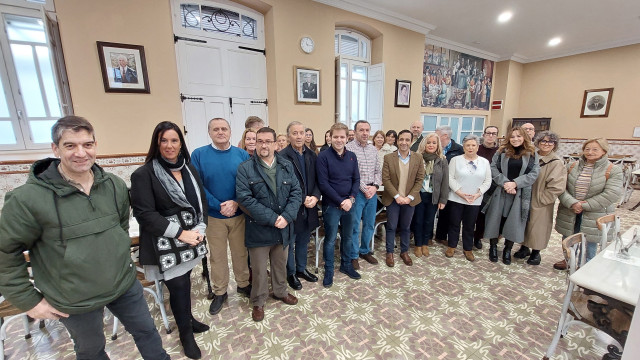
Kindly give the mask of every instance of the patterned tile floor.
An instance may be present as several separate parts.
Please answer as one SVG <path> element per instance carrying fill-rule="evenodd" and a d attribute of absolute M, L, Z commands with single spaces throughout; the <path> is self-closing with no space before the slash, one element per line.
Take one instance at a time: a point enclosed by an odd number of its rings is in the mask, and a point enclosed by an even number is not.
<path fill-rule="evenodd" d="M 566 288 L 565 273 L 552 269 L 552 264 L 561 259 L 560 236 L 554 232 L 548 248 L 542 252 L 542 265 L 529 267 L 523 260 L 517 260 L 509 266 L 489 262 L 486 243 L 482 250 L 473 250 L 478 259 L 472 263 L 466 261 L 460 249 L 451 260 L 443 256 L 444 247 L 437 245 L 431 247 L 431 257 L 414 259 L 413 267 L 404 266 L 396 253 L 396 267 L 388 268 L 383 262 L 384 246 L 382 241 L 376 241 L 375 254 L 381 264 L 374 266 L 362 262 L 362 279 L 355 282 L 337 271 L 332 289 L 324 289 L 320 283 L 303 283 L 303 289 L 294 293 L 299 299 L 298 306 L 289 306 L 269 298 L 265 308 L 265 320 L 259 324 L 252 321 L 249 300 L 236 294 L 234 282 L 229 287 L 229 300 L 217 316 L 209 316 L 205 284 L 200 276 L 193 275 L 195 316 L 212 325 L 211 331 L 196 336 L 205 359 L 535 359 L 541 359 L 554 333 Z M 5 352 L 8 360 L 29 359 L 74 359 L 71 343 L 62 324 L 51 321 L 42 332 L 32 325 L 30 340 L 24 340 L 20 321 L 15 321 L 9 326 Z M 574 326 L 558 345 L 554 359 L 601 359 L 607 344 L 600 334 L 588 327 Z M 112 359 L 139 359 L 131 337 L 121 327 L 117 341 L 110 340 L 112 318 L 107 314 L 107 351 Z M 184 359 L 176 330 L 165 335 L 158 307 L 152 307 L 151 312 L 162 335 L 164 346 L 174 359 Z M 640 209 L 634 212 L 626 210 L 640 200 L 640 191 L 636 191 L 630 202 L 618 210 L 624 230 L 633 224 L 640 224 Z M 170 315 L 170 324 L 175 330 L 175 323 Z M 310 253 L 309 263 L 315 259 Z"/>

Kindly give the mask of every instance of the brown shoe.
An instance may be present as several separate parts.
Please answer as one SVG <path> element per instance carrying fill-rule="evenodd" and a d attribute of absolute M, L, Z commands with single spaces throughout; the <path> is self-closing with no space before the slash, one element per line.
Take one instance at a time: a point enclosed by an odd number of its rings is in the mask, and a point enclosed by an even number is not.
<path fill-rule="evenodd" d="M 378 263 L 377 259 L 374 258 L 371 253 L 366 253 L 368 254 L 360 254 L 359 256 L 369 263 L 373 265 L 377 265 Z"/>
<path fill-rule="evenodd" d="M 565 270 L 568 268 L 568 264 L 567 264 L 566 260 L 562 260 L 558 262 L 556 262 L 553 266 L 553 268 L 557 270 Z"/>
<path fill-rule="evenodd" d="M 448 246 L 448 241 L 446 240 L 435 239 L 435 243 L 436 242 L 444 246 Z"/>
<path fill-rule="evenodd" d="M 415 246 L 414 251 L 414 253 L 417 258 L 422 257 L 423 253 L 422 255 L 422 247 L 420 246 Z"/>
<path fill-rule="evenodd" d="M 393 253 L 387 253 L 386 256 L 386 265 L 389 267 L 394 267 L 395 263 L 394 262 L 394 258 Z"/>
<path fill-rule="evenodd" d="M 451 256 L 452 258 L 455 252 L 455 248 L 448 247 L 446 251 L 445 252 L 445 256 L 450 258 Z"/>
<path fill-rule="evenodd" d="M 255 322 L 259 322 L 263 320 L 264 318 L 264 310 L 262 306 L 254 306 L 252 312 L 252 318 Z"/>
<path fill-rule="evenodd" d="M 412 266 L 413 264 L 413 263 L 409 255 L 408 256 L 408 252 L 403 252 L 405 253 L 401 253 L 400 256 L 404 263 L 408 266 Z"/>
<path fill-rule="evenodd" d="M 433 243 L 434 245 L 433 239 L 430 239 L 427 244 L 429 246 L 433 246 Z"/>
<path fill-rule="evenodd" d="M 463 251 L 465 258 L 469 261 L 474 261 L 475 259 L 475 258 L 472 251 Z"/>
<path fill-rule="evenodd" d="M 426 257 L 430 255 L 429 248 L 427 245 L 422 245 L 422 255 Z"/>
<path fill-rule="evenodd" d="M 357 259 L 353 259 L 352 261 L 351 259 L 352 265 L 352 266 L 354 269 L 355 270 L 359 270 L 360 268 L 360 267 L 359 263 Z"/>
<path fill-rule="evenodd" d="M 295 305 L 298 303 L 298 299 L 293 295 L 289 293 L 288 292 L 286 296 L 281 298 L 277 297 L 274 295 L 273 297 L 278 300 L 280 300 L 286 304 L 291 305 Z"/>

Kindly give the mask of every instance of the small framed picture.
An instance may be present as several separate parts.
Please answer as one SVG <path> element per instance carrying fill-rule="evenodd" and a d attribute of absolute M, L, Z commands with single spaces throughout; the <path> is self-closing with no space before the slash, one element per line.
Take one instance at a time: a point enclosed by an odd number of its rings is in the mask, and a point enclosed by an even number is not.
<path fill-rule="evenodd" d="M 396 80 L 395 99 L 395 107 L 410 107 L 411 81 L 405 80 Z"/>
<path fill-rule="evenodd" d="M 295 67 L 295 77 L 294 75 L 295 83 L 294 88 L 296 89 L 295 98 L 297 104 L 321 104 L 320 93 L 320 70 L 299 67 Z"/>
<path fill-rule="evenodd" d="M 98 41 L 97 46 L 105 92 L 126 93 L 150 93 L 146 64 L 146 60 L 143 46 Z"/>
<path fill-rule="evenodd" d="M 605 88 L 599 89 L 585 90 L 584 95 L 581 112 L 581 118 L 608 117 L 612 96 L 614 88 Z"/>

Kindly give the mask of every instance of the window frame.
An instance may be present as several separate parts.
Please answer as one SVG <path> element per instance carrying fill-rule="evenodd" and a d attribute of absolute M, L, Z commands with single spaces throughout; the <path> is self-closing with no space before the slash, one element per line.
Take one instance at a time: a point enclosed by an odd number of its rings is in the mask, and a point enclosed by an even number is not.
<path fill-rule="evenodd" d="M 420 118 L 424 127 L 423 135 L 426 135 L 427 133 L 434 132 L 437 127 L 445 125 L 452 127 L 452 133 L 451 139 L 460 144 L 464 136 L 461 134 L 473 134 L 482 137 L 488 119 L 488 115 L 474 114 L 467 114 L 443 113 L 439 114 L 431 113 L 421 113 Z M 463 130 L 462 128 L 463 122 L 465 118 L 471 118 L 471 130 Z M 452 118 L 457 118 L 458 120 L 456 125 L 452 126 Z M 480 129 L 478 127 L 477 120 L 482 120 Z M 435 126 L 431 126 L 431 122 L 435 116 Z M 427 124 L 427 119 L 429 118 L 429 124 Z"/>

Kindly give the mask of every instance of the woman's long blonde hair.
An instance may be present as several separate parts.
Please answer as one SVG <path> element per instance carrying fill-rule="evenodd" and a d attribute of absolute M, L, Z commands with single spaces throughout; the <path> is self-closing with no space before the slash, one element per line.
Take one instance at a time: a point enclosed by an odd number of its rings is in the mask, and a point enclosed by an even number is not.
<path fill-rule="evenodd" d="M 247 132 L 248 133 L 255 133 L 257 136 L 256 130 L 254 130 L 250 128 L 244 130 L 240 144 L 240 148 L 244 149 L 242 150 L 247 150 L 245 142 Z"/>
<path fill-rule="evenodd" d="M 445 157 L 441 143 L 440 138 L 435 132 L 432 132 L 427 134 L 420 143 L 418 149 L 417 148 L 417 153 L 421 154 L 425 152 L 426 144 L 427 140 L 432 137 L 435 137 L 437 140 L 437 148 L 435 152 L 436 155 L 441 158 L 445 158 Z"/>

